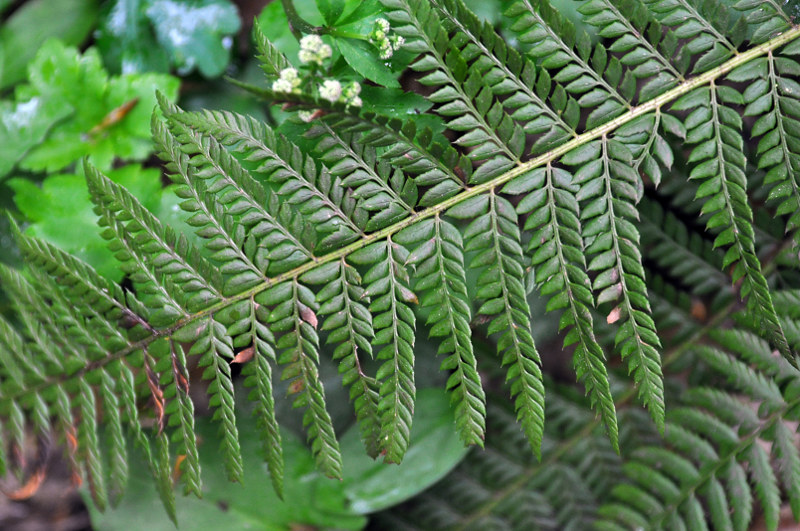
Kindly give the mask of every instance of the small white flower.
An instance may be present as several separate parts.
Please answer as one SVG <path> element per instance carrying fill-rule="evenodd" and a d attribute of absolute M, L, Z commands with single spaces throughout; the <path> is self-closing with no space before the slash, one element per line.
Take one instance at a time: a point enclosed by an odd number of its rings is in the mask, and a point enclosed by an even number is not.
<path fill-rule="evenodd" d="M 393 49 L 388 39 L 383 39 L 379 44 L 380 59 L 386 60 L 391 58 L 393 54 Z"/>
<path fill-rule="evenodd" d="M 323 44 L 323 42 L 320 36 L 315 34 L 306 35 L 300 39 L 300 46 L 302 50 L 306 50 L 314 53 L 318 52 L 320 48 Z"/>
<path fill-rule="evenodd" d="M 289 67 L 281 70 L 279 77 L 288 81 L 293 82 L 298 79 L 299 81 L 298 72 L 295 68 Z"/>
<path fill-rule="evenodd" d="M 341 97 L 342 93 L 342 88 L 341 83 L 337 80 L 329 80 L 324 81 L 322 85 L 319 89 L 319 96 L 333 103 L 337 101 Z"/>
<path fill-rule="evenodd" d="M 392 35 L 389 39 L 392 45 L 392 47 L 395 51 L 401 48 L 405 41 L 403 36 L 396 35 Z"/>
<path fill-rule="evenodd" d="M 311 121 L 314 118 L 315 110 L 302 110 L 298 112 L 298 116 L 302 121 L 307 123 Z"/>
<path fill-rule="evenodd" d="M 289 93 L 293 91 L 294 87 L 293 87 L 291 82 L 284 79 L 278 79 L 272 83 L 272 90 L 275 92 Z"/>
<path fill-rule="evenodd" d="M 354 81 L 348 84 L 343 90 L 343 95 L 344 101 L 347 105 L 352 106 L 360 107 L 362 105 L 362 101 L 359 96 L 361 89 L 360 83 Z"/>
<path fill-rule="evenodd" d="M 385 33 L 389 31 L 390 27 L 390 23 L 386 19 L 382 18 L 378 18 L 377 20 L 376 18 L 375 24 Z"/>
<path fill-rule="evenodd" d="M 301 80 L 298 75 L 298 71 L 293 68 L 285 68 L 280 73 L 280 77 L 272 85 L 272 90 L 276 92 L 294 93 L 298 94 L 302 91 L 300 90 Z"/>
<path fill-rule="evenodd" d="M 332 56 L 332 50 L 330 46 L 324 43 L 319 35 L 311 34 L 303 37 L 300 41 L 300 50 L 298 55 L 301 62 L 306 63 L 314 62 L 321 65 L 323 61 Z"/>

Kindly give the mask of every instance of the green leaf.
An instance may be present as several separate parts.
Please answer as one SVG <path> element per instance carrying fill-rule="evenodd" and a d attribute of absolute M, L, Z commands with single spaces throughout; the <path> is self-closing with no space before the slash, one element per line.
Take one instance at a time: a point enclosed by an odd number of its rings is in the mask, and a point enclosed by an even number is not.
<path fill-rule="evenodd" d="M 260 435 L 253 422 L 242 423 L 239 430 L 245 473 L 241 484 L 230 484 L 219 462 L 217 424 L 206 419 L 198 419 L 196 427 L 201 443 L 199 448 L 204 484 L 203 498 L 176 496 L 176 516 L 180 529 L 243 529 L 252 527 L 273 531 L 282 531 L 298 525 L 342 529 L 362 529 L 367 520 L 347 509 L 345 494 L 340 483 L 323 477 L 314 469 L 314 460 L 309 451 L 296 436 L 286 431 L 281 432 L 286 460 L 284 501 L 279 499 L 268 482 L 264 481 Z M 127 495 L 117 507 L 101 513 L 93 504 L 89 504 L 93 528 L 102 531 L 126 530 L 140 526 L 143 515 L 147 515 L 147 528 L 151 531 L 175 531 L 175 526 L 159 507 L 158 493 L 154 491 L 146 466 L 132 467 Z"/>
<path fill-rule="evenodd" d="M 56 171 L 71 165 L 87 154 L 92 162 L 103 169 L 110 168 L 116 157 L 126 160 L 143 160 L 153 151 L 149 131 L 150 116 L 155 103 L 155 91 L 159 90 L 172 100 L 177 96 L 178 80 L 165 74 L 143 74 L 109 77 L 101 64 L 99 55 L 95 49 L 90 49 L 83 55 L 57 41 L 50 41 L 43 46 L 30 66 L 29 84 L 19 88 L 16 94 L 18 102 L 42 101 L 35 109 L 37 114 L 30 120 L 46 120 L 37 113 L 42 113 L 49 117 L 66 113 L 65 109 L 75 110 L 70 117 L 55 124 L 42 142 L 32 148 L 20 163 L 21 168 L 36 171 Z"/>
<path fill-rule="evenodd" d="M 350 510 L 356 514 L 366 514 L 378 511 L 397 504 L 426 489 L 444 476 L 464 458 L 468 451 L 461 443 L 453 427 L 454 418 L 445 393 L 441 389 L 420 389 L 417 394 L 418 409 L 411 433 L 411 442 L 402 463 L 395 465 L 372 460 L 363 453 L 357 430 L 351 429 L 340 439 L 345 471 L 343 489 Z"/>
<path fill-rule="evenodd" d="M 98 16 L 97 0 L 33 0 L 22 5 L 9 19 L 4 21 L 0 27 L 0 83 L 0 91 L 24 79 L 28 64 L 46 40 L 52 38 L 58 38 L 68 45 L 79 45 L 87 38 Z"/>
<path fill-rule="evenodd" d="M 350 66 L 357 72 L 366 78 L 379 84 L 391 88 L 396 88 L 400 86 L 395 74 L 385 65 L 379 57 L 375 48 L 367 42 L 361 40 L 340 38 L 335 41 L 342 55 Z"/>
<path fill-rule="evenodd" d="M 317 7 L 325 19 L 328 25 L 334 25 L 343 13 L 345 6 L 345 0 L 316 0 Z"/>
<path fill-rule="evenodd" d="M 72 106 L 53 99 L 42 98 L 37 96 L 29 100 L 14 103 L 7 101 L 0 101 L 0 179 L 4 178 L 27 153 L 32 148 L 42 142 L 52 127 L 73 112 Z"/>
<path fill-rule="evenodd" d="M 96 42 L 110 71 L 117 73 L 145 72 L 150 71 L 165 72 L 169 70 L 170 56 L 167 50 L 159 44 L 153 33 L 150 21 L 145 14 L 150 0 L 115 0 L 106 4 L 100 20 Z"/>
<path fill-rule="evenodd" d="M 110 70 L 124 73 L 154 71 L 167 72 L 171 66 L 176 67 L 181 75 L 188 74 L 196 68 L 206 77 L 215 77 L 222 74 L 229 63 L 233 37 L 239 28 L 240 22 L 236 8 L 229 0 L 114 0 L 105 5 L 97 33 L 97 43 Z"/>
<path fill-rule="evenodd" d="M 19 209 L 31 223 L 25 233 L 44 239 L 79 257 L 93 266 L 103 275 L 116 281 L 120 280 L 123 274 L 117 261 L 97 231 L 97 217 L 93 212 L 84 176 L 67 174 L 48 177 L 40 187 L 27 179 L 18 178 L 10 179 L 8 183 L 15 193 L 14 200 Z M 155 169 L 144 169 L 138 165 L 128 165 L 109 172 L 110 177 L 130 190 L 151 210 L 158 210 L 162 199 L 162 190 L 159 171 Z"/>

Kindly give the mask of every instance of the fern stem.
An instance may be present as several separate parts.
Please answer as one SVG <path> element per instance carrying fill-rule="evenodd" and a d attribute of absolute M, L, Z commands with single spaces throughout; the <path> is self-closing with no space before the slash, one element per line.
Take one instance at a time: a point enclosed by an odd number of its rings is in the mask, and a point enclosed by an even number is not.
<path fill-rule="evenodd" d="M 294 278 L 320 265 L 340 259 L 379 240 L 384 239 L 419 221 L 442 213 L 459 203 L 492 190 L 538 167 L 551 162 L 579 146 L 610 133 L 619 127 L 641 116 L 659 109 L 671 101 L 727 74 L 739 66 L 768 53 L 800 37 L 800 26 L 796 26 L 771 40 L 736 55 L 724 63 L 702 74 L 691 79 L 655 98 L 632 108 L 621 116 L 582 134 L 554 149 L 524 163 L 487 182 L 470 188 L 436 205 L 429 207 L 383 229 L 365 236 L 361 239 L 337 250 L 311 260 L 291 270 L 270 279 L 233 297 L 227 298 L 201 311 L 181 319 L 171 326 L 156 331 L 151 335 L 132 344 L 127 347 L 89 365 L 76 373 L 55 378 L 27 388 L 5 398 L 6 403 L 40 392 L 58 382 L 78 377 L 111 363 L 145 347 L 157 339 L 171 336 L 178 330 L 196 321 L 207 317 L 235 302 L 245 300 L 278 284 Z"/>

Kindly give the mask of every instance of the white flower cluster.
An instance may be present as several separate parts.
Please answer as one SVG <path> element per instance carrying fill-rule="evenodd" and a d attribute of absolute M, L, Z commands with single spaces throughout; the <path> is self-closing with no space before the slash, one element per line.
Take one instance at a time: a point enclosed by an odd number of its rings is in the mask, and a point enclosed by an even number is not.
<path fill-rule="evenodd" d="M 272 86 L 272 90 L 276 92 L 290 93 L 301 94 L 300 84 L 301 86 L 301 80 L 298 75 L 298 71 L 294 68 L 286 68 L 280 71 L 279 79 L 273 82 Z"/>
<path fill-rule="evenodd" d="M 389 35 L 390 27 L 390 23 L 385 18 L 378 18 L 375 22 L 372 32 L 369 35 L 369 42 L 377 46 L 380 52 L 380 58 L 386 60 L 392 57 L 393 53 L 401 47 L 404 43 L 404 37 L 397 35 Z"/>
<path fill-rule="evenodd" d="M 299 58 L 302 63 L 316 63 L 321 66 L 325 59 L 330 58 L 332 54 L 332 50 L 330 46 L 324 43 L 319 35 L 311 34 L 303 37 L 300 41 L 300 45 Z"/>
<path fill-rule="evenodd" d="M 354 81 L 342 87 L 341 83 L 337 80 L 328 79 L 323 82 L 319 89 L 319 96 L 333 103 L 338 101 L 348 105 L 357 107 L 362 105 L 362 101 L 359 96 L 361 89 L 360 83 Z"/>

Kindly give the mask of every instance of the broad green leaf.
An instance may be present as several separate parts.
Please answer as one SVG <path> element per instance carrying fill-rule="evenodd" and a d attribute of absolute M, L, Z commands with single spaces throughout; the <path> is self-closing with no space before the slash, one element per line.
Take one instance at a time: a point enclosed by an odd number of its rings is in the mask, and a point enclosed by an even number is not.
<path fill-rule="evenodd" d="M 110 71 L 123 73 L 153 71 L 165 72 L 169 69 L 170 57 L 166 49 L 160 46 L 153 33 L 151 24 L 145 14 L 148 0 L 114 0 L 106 5 L 98 27 L 97 44 Z"/>
<path fill-rule="evenodd" d="M 126 160 L 142 160 L 152 152 L 149 126 L 150 116 L 155 105 L 155 90 L 163 91 L 171 101 L 177 96 L 178 80 L 165 74 L 134 74 L 110 77 L 101 65 L 99 54 L 91 48 L 83 55 L 57 41 L 49 41 L 40 50 L 30 67 L 29 84 L 18 88 L 16 95 L 19 102 L 41 101 L 30 121 L 40 122 L 65 113 L 64 108 L 74 111 L 70 116 L 54 125 L 41 143 L 31 148 L 20 164 L 22 168 L 35 171 L 58 171 L 88 155 L 93 163 L 102 169 L 110 168 L 115 158 Z"/>
<path fill-rule="evenodd" d="M 365 41 L 350 39 L 337 39 L 336 42 L 342 55 L 350 66 L 357 72 L 366 78 L 379 84 L 391 88 L 399 87 L 399 83 L 392 72 L 379 57 L 377 51 L 374 46 Z"/>
<path fill-rule="evenodd" d="M 281 531 L 292 528 L 362 529 L 366 523 L 365 517 L 350 513 L 345 507 L 345 499 L 340 483 L 324 478 L 317 472 L 310 452 L 296 436 L 285 431 L 281 434 L 285 460 L 285 489 L 284 502 L 278 498 L 269 482 L 265 481 L 266 467 L 261 456 L 261 443 L 254 423 L 242 421 L 239 432 L 245 472 L 242 484 L 234 484 L 229 482 L 219 461 L 217 425 L 204 418 L 198 420 L 196 425 L 200 442 L 199 452 L 203 473 L 204 487 L 203 498 L 176 496 L 177 521 L 181 529 L 215 530 L 222 529 L 254 529 Z M 131 530 L 145 528 L 149 531 L 174 531 L 175 526 L 165 515 L 146 466 L 132 467 L 127 494 L 116 508 L 101 513 L 90 503 L 88 495 L 84 494 L 90 509 L 93 528 L 99 531 Z"/>
<path fill-rule="evenodd" d="M 340 17 L 345 7 L 345 0 L 316 0 L 317 7 L 327 23 L 327 24 L 331 25 L 335 24 Z"/>
<path fill-rule="evenodd" d="M 3 59 L 0 63 L 0 91 L 24 79 L 28 63 L 33 59 L 42 44 L 49 38 L 59 38 L 68 45 L 79 45 L 86 39 L 94 24 L 98 14 L 98 2 L 94 0 L 34 0 L 24 4 L 0 25 L 0 55 Z"/>
<path fill-rule="evenodd" d="M 15 103 L 8 101 L 0 101 L 0 179 L 4 178 L 27 152 L 42 141 L 53 126 L 73 112 L 72 105 L 37 96 L 29 100 Z"/>
<path fill-rule="evenodd" d="M 9 186 L 15 191 L 14 200 L 18 208 L 31 223 L 25 233 L 42 238 L 79 257 L 93 266 L 103 275 L 114 280 L 120 280 L 122 273 L 116 260 L 97 230 L 97 217 L 92 210 L 85 179 L 82 175 L 55 175 L 47 178 L 40 187 L 28 179 L 16 178 L 8 180 Z M 162 194 L 159 170 L 153 169 L 143 169 L 138 165 L 128 165 L 107 173 L 111 178 L 127 188 L 142 201 L 144 205 L 155 211 L 159 210 Z"/>
<path fill-rule="evenodd" d="M 192 71 L 195 67 L 206 77 L 218 76 L 223 72 L 229 61 L 231 48 L 233 43 L 232 35 L 238 31 L 241 23 L 235 6 L 229 0 L 149 0 L 145 15 L 153 26 L 158 42 L 170 53 L 172 62 L 178 69 L 178 73 L 183 75 Z"/>
<path fill-rule="evenodd" d="M 115 0 L 108 4 L 101 19 L 98 38 L 98 45 L 110 70 L 123 73 L 153 71 L 167 72 L 171 65 L 183 76 L 197 68 L 205 77 L 216 77 L 223 73 L 229 62 L 233 36 L 241 26 L 236 7 L 228 0 Z"/>
<path fill-rule="evenodd" d="M 416 399 L 417 405 L 411 433 L 411 442 L 401 464 L 395 465 L 372 460 L 364 453 L 357 429 L 351 429 L 341 438 L 340 443 L 344 461 L 344 491 L 351 510 L 358 514 L 367 514 L 395 505 L 422 491 L 443 477 L 465 457 L 468 451 L 460 440 L 455 430 L 454 418 L 447 395 L 443 390 L 430 388 L 417 391 Z"/>

